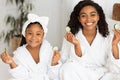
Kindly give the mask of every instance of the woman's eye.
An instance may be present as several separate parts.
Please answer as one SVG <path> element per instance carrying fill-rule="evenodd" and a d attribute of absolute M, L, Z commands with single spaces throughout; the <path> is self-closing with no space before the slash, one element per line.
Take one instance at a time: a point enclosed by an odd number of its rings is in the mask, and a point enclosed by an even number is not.
<path fill-rule="evenodd" d="M 91 16 L 96 16 L 96 14 L 91 14 Z"/>
<path fill-rule="evenodd" d="M 93 17 L 98 15 L 96 14 L 98 13 L 94 12 L 90 14 L 92 15 L 90 16 L 94 16 Z"/>
<path fill-rule="evenodd" d="M 86 17 L 86 15 L 81 15 L 82 18 Z"/>

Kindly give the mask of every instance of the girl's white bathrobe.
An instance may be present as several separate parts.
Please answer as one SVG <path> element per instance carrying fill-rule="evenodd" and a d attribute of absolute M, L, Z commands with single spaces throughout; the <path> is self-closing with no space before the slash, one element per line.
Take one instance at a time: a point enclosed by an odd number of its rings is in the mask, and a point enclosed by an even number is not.
<path fill-rule="evenodd" d="M 120 62 L 119 58 L 117 61 L 112 55 L 112 51 L 111 47 L 112 47 L 111 43 L 113 35 L 109 35 L 109 36 L 105 38 L 98 32 L 94 40 L 90 46 L 86 39 L 84 35 L 83 36 L 81 29 L 76 36 L 77 39 L 79 40 L 82 52 L 82 57 L 79 57 L 75 54 L 74 45 L 70 43 L 64 39 L 61 54 L 62 58 L 62 62 L 64 62 L 64 63 L 60 71 L 61 79 L 62 80 L 120 80 Z M 120 47 L 119 50 L 120 52 Z"/>
<path fill-rule="evenodd" d="M 15 51 L 14 52 L 14 56 L 13 58 L 16 63 L 18 66 L 16 68 L 12 69 L 10 69 L 10 74 L 12 75 L 12 79 L 9 80 L 58 80 L 59 77 L 58 76 L 59 69 L 61 65 L 59 62 L 59 64 L 55 66 L 51 66 L 51 62 L 53 54 L 52 48 L 50 44 L 49 45 L 48 41 L 44 40 L 42 43 L 39 54 L 40 54 L 40 61 L 37 65 L 35 62 L 29 52 L 26 48 L 26 45 L 24 45 L 20 47 Z"/>

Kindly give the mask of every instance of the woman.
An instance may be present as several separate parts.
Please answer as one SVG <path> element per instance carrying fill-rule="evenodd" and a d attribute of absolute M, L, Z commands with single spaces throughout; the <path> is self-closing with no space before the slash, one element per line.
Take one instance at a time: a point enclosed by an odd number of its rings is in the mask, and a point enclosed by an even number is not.
<path fill-rule="evenodd" d="M 120 80 L 119 74 L 120 76 L 119 49 L 120 49 L 118 44 L 120 40 L 120 30 L 113 30 L 114 34 L 114 35 L 110 33 L 108 29 L 108 25 L 106 22 L 104 13 L 101 7 L 96 3 L 90 0 L 83 0 L 85 1 L 80 1 L 75 7 L 72 13 L 71 14 L 70 19 L 68 23 L 69 28 L 70 26 L 71 32 L 66 33 L 65 38 L 63 42 L 63 45 L 61 53 L 62 53 L 62 61 L 66 63 L 62 66 L 61 73 L 61 80 Z"/>

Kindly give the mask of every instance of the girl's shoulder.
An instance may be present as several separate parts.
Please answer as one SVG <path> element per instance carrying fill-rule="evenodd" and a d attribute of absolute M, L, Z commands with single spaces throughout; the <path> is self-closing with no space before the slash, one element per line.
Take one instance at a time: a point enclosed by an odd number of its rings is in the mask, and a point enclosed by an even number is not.
<path fill-rule="evenodd" d="M 43 40 L 41 48 L 42 47 L 47 48 L 51 48 L 52 47 L 50 43 L 48 42 L 50 41 L 44 40 Z"/>
<path fill-rule="evenodd" d="M 24 45 L 19 47 L 13 52 L 14 55 L 18 55 L 16 54 L 24 52 L 26 51 L 26 46 L 27 44 Z"/>

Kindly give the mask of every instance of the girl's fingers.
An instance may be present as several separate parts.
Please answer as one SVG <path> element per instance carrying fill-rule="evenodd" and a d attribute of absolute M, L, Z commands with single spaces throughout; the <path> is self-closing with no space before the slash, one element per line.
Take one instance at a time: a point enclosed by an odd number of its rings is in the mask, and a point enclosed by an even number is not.
<path fill-rule="evenodd" d="M 55 51 L 54 54 L 53 58 L 58 58 L 59 60 L 60 54 L 58 51 Z"/>
<path fill-rule="evenodd" d="M 2 53 L 3 58 L 5 56 L 7 56 L 7 53 Z"/>
<path fill-rule="evenodd" d="M 3 59 L 9 58 L 9 54 L 7 53 L 2 53 L 1 56 L 2 60 Z"/>

